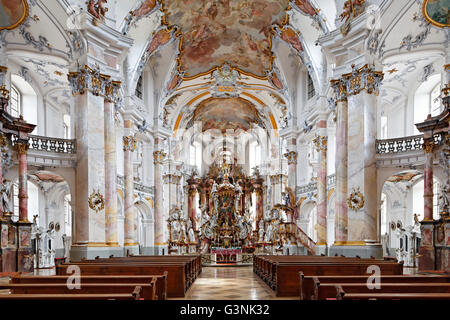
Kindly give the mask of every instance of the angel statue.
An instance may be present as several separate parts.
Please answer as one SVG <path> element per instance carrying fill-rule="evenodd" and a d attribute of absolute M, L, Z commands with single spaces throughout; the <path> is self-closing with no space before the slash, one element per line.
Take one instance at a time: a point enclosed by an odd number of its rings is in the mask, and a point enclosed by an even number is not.
<path fill-rule="evenodd" d="M 192 223 L 190 219 L 187 222 L 187 227 L 188 233 L 189 243 L 195 243 L 195 235 L 194 231 L 192 227 Z"/>
<path fill-rule="evenodd" d="M 258 238 L 258 242 L 263 242 L 264 238 L 264 222 L 265 221 L 261 220 L 259 222 L 259 229 L 258 233 L 259 237 Z"/>
<path fill-rule="evenodd" d="M 450 189 L 448 184 L 444 184 L 441 188 L 438 200 L 440 212 L 443 213 L 448 213 L 449 211 L 449 193 Z"/>
<path fill-rule="evenodd" d="M 12 212 L 11 203 L 11 181 L 6 179 L 5 179 L 0 187 L 1 197 L 1 202 L 3 210 L 3 212 Z"/>

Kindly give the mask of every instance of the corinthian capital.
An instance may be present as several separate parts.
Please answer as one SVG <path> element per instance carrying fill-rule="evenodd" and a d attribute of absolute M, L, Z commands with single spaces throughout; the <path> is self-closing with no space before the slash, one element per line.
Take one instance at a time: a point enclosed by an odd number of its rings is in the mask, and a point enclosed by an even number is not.
<path fill-rule="evenodd" d="M 86 90 L 90 91 L 95 95 L 104 97 L 108 101 L 115 103 L 119 100 L 119 93 L 121 82 L 119 81 L 112 81 L 110 75 L 101 74 L 98 68 L 94 69 L 86 65 L 75 72 L 71 72 L 68 74 L 68 78 L 72 91 L 73 95 L 84 94 Z"/>
<path fill-rule="evenodd" d="M 165 152 L 158 150 L 153 153 L 154 160 L 154 164 L 162 164 L 163 161 L 167 154 Z"/>

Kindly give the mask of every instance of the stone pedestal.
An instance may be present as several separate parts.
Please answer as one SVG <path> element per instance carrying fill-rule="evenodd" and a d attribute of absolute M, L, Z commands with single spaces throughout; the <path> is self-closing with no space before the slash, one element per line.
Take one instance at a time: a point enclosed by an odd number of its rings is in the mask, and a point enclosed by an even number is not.
<path fill-rule="evenodd" d="M 435 251 L 433 238 L 434 238 L 434 220 L 423 220 L 421 223 L 421 243 L 419 249 L 419 271 L 426 271 L 435 270 Z"/>
<path fill-rule="evenodd" d="M 354 245 L 349 243 L 345 245 L 334 245 L 329 248 L 328 256 L 334 256 L 337 254 L 338 256 L 353 257 L 359 256 L 360 258 L 367 259 L 373 257 L 377 259 L 383 259 L 383 250 L 381 244 L 368 244 L 360 243 L 362 244 L 355 243 Z"/>
<path fill-rule="evenodd" d="M 17 230 L 15 225 L 11 221 L 8 215 L 5 214 L 3 219 L 0 220 L 1 235 L 0 250 L 0 272 L 16 272 L 17 260 Z"/>
<path fill-rule="evenodd" d="M 34 254 L 31 241 L 31 235 L 32 223 L 28 222 L 17 222 L 17 237 L 18 241 L 17 256 L 17 272 L 33 272 L 34 268 Z"/>

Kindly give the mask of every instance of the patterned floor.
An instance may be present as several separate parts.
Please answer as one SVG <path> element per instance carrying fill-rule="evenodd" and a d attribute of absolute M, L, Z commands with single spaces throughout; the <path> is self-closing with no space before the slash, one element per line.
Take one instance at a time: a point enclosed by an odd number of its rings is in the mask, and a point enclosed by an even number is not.
<path fill-rule="evenodd" d="M 203 267 L 202 272 L 188 291 L 184 299 L 189 300 L 275 300 L 281 298 L 276 298 L 274 291 L 270 289 L 267 285 L 254 274 L 251 267 Z M 291 298 L 295 300 L 299 298 Z"/>

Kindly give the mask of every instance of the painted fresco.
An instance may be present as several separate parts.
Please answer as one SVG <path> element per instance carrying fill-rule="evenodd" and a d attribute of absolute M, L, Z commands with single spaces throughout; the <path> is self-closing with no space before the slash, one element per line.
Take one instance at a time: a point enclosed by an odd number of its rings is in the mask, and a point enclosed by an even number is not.
<path fill-rule="evenodd" d="M 396 183 L 397 182 L 408 182 L 412 180 L 414 178 L 420 175 L 422 175 L 422 173 L 417 171 L 411 171 L 413 172 L 407 171 L 409 172 L 402 172 L 398 174 L 391 176 L 387 181 Z"/>
<path fill-rule="evenodd" d="M 303 51 L 303 47 L 300 40 L 299 36 L 292 28 L 286 27 L 281 32 L 280 36 L 282 40 L 283 40 L 289 44 L 296 50 L 300 53 Z"/>
<path fill-rule="evenodd" d="M 255 125 L 261 122 L 256 109 L 250 101 L 240 98 L 210 98 L 201 102 L 194 112 L 193 118 L 194 122 L 201 122 L 203 132 L 212 129 L 219 130 L 222 132 L 229 130 L 237 131 L 238 130 L 247 131 Z"/>
<path fill-rule="evenodd" d="M 153 11 L 153 10 L 156 6 L 156 0 L 145 0 L 140 6 L 139 8 L 133 11 L 133 15 L 136 17 L 141 17 L 146 15 Z"/>
<path fill-rule="evenodd" d="M 450 27 L 450 10 L 449 12 L 450 4 L 450 0 L 425 0 L 423 9 L 425 17 L 434 25 L 441 27 Z"/>
<path fill-rule="evenodd" d="M 310 4 L 309 0 L 295 0 L 295 4 L 303 13 L 312 17 L 316 15 L 317 15 L 317 13 L 313 6 Z"/>
<path fill-rule="evenodd" d="M 28 15 L 28 5 L 25 0 L 0 0 L 0 30 L 5 29 L 14 29 L 25 20 Z"/>
<path fill-rule="evenodd" d="M 277 24 L 281 26 L 286 20 L 286 11 L 289 6 L 289 0 L 218 0 L 176 0 L 164 2 L 165 20 L 169 26 L 178 25 L 182 34 L 181 56 L 179 69 L 183 72 L 185 77 L 192 77 L 210 70 L 225 63 L 238 67 L 243 71 L 261 77 L 266 77 L 266 71 L 272 70 L 272 56 L 271 47 L 272 25 Z"/>

